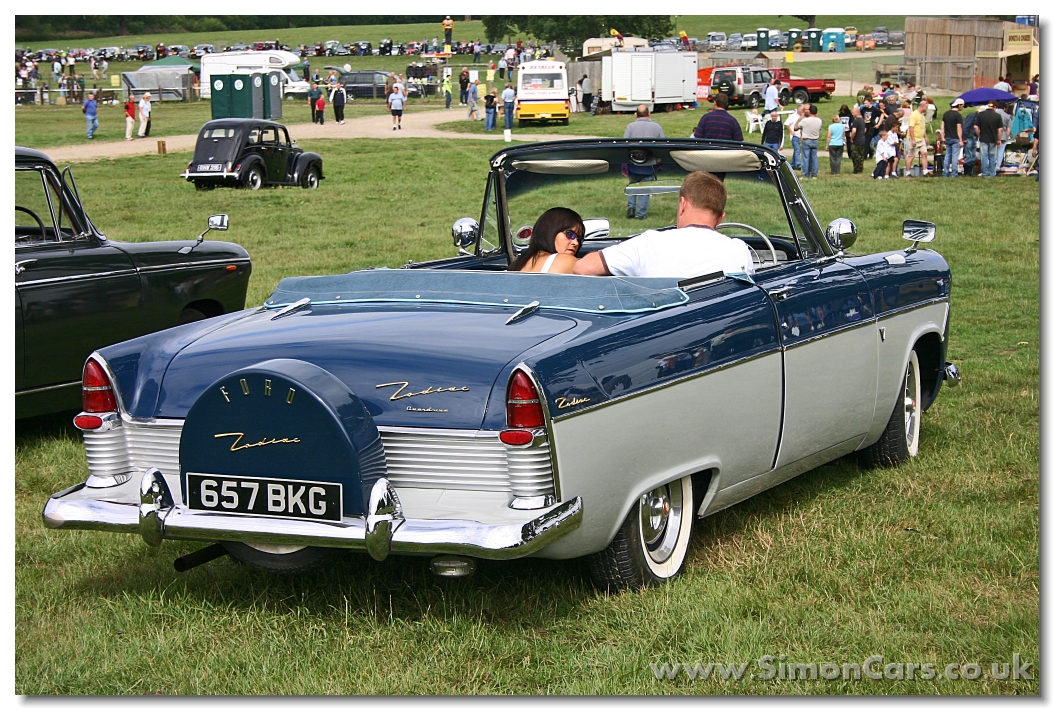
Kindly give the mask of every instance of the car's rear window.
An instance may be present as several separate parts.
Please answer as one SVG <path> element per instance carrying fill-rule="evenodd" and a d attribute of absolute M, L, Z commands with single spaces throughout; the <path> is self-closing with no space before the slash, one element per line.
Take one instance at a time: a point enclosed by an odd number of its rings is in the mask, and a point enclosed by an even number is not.
<path fill-rule="evenodd" d="M 231 127 L 222 127 L 220 128 L 214 128 L 204 129 L 201 134 L 200 138 L 204 139 L 217 138 L 233 138 L 235 133 L 235 129 Z"/>

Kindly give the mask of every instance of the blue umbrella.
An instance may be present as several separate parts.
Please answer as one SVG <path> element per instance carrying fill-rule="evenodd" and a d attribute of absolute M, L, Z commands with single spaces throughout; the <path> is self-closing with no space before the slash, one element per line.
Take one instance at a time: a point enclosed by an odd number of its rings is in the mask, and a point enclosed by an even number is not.
<path fill-rule="evenodd" d="M 1016 101 L 1020 98 L 1011 93 L 991 88 L 979 88 L 962 93 L 958 98 L 964 101 L 966 106 L 974 106 L 987 104 L 989 101 L 1006 102 L 1012 102 Z"/>

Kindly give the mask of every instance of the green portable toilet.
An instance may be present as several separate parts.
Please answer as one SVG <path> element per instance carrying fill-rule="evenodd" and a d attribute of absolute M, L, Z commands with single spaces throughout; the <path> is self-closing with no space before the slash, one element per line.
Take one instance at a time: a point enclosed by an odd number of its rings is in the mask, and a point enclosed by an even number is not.
<path fill-rule="evenodd" d="M 797 43 L 801 40 L 802 32 L 799 28 L 791 28 L 788 32 L 787 50 L 792 50 Z"/>
<path fill-rule="evenodd" d="M 807 48 L 811 51 L 817 52 L 821 51 L 822 32 L 816 28 L 810 28 L 806 30 Z"/>
<path fill-rule="evenodd" d="M 267 119 L 278 120 L 282 119 L 282 77 L 280 73 L 276 71 L 272 71 L 264 74 L 263 89 L 263 117 Z"/>
<path fill-rule="evenodd" d="M 250 118 L 254 117 L 252 98 L 251 76 L 242 74 L 231 74 L 226 77 L 230 84 L 231 97 L 230 106 L 230 117 L 245 118 Z"/>
<path fill-rule="evenodd" d="M 265 117 L 264 102 L 264 76 L 261 72 L 250 75 L 250 87 L 252 106 L 251 118 L 262 119 Z"/>
<path fill-rule="evenodd" d="M 212 119 L 229 118 L 232 114 L 232 97 L 230 76 L 226 75 L 213 75 L 210 80 L 211 82 L 211 101 Z"/>
<path fill-rule="evenodd" d="M 766 28 L 757 28 L 757 51 L 767 51 L 770 49 L 769 30 Z"/>

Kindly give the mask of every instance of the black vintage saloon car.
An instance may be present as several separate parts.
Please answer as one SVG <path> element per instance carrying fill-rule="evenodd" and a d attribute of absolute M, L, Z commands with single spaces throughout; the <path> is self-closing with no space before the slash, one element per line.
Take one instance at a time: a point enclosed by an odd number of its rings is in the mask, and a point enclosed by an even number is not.
<path fill-rule="evenodd" d="M 206 122 L 199 133 L 193 158 L 181 176 L 200 189 L 210 189 L 218 185 L 245 187 L 255 191 L 266 185 L 298 185 L 310 189 L 317 188 L 323 176 L 321 155 L 311 152 L 306 152 L 292 141 L 285 126 L 269 120 L 237 118 L 226 118 Z"/>
<path fill-rule="evenodd" d="M 24 417 L 77 408 L 81 403 L 81 370 L 91 352 L 109 345 L 180 324 L 244 309 L 251 264 L 248 253 L 237 244 L 202 240 L 126 243 L 110 241 L 91 221 L 82 206 L 70 168 L 61 173 L 44 152 L 15 147 L 15 387 L 16 417 Z M 210 228 L 226 228 L 225 214 L 209 219 Z"/>

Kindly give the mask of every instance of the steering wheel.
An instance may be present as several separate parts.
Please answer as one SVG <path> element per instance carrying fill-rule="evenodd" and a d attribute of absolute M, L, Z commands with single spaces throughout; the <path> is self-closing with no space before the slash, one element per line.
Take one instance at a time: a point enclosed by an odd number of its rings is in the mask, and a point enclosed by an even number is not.
<path fill-rule="evenodd" d="M 723 227 L 737 227 L 752 232 L 763 239 L 769 250 L 774 264 L 778 263 L 774 247 L 768 236 L 758 229 L 750 225 L 736 222 L 722 222 L 715 229 L 720 232 Z M 764 266 L 764 259 L 760 265 Z"/>
<path fill-rule="evenodd" d="M 15 205 L 14 209 L 17 211 L 21 211 L 26 213 L 35 220 L 40 229 L 40 239 L 46 239 L 46 232 L 44 224 L 37 214 L 27 208 Z M 24 236 L 28 238 L 29 234 Z"/>

